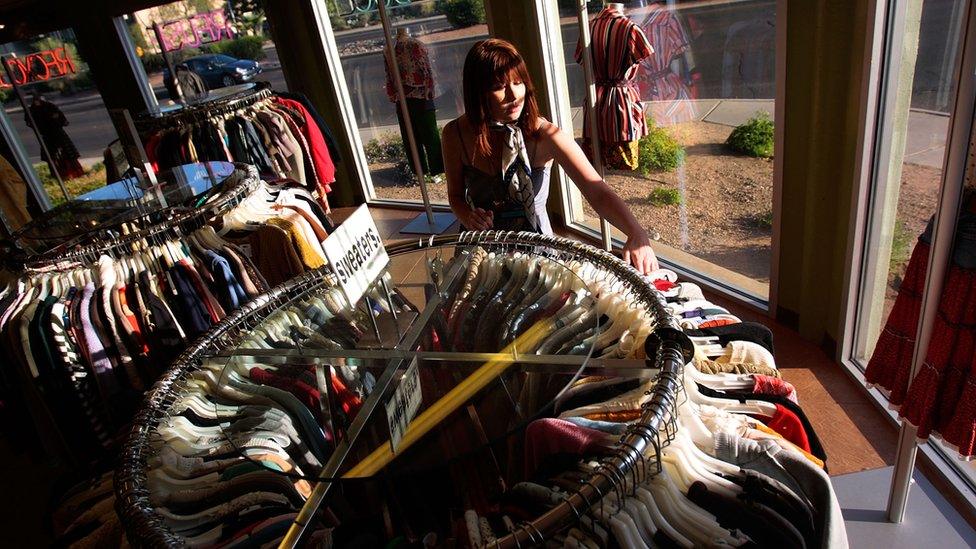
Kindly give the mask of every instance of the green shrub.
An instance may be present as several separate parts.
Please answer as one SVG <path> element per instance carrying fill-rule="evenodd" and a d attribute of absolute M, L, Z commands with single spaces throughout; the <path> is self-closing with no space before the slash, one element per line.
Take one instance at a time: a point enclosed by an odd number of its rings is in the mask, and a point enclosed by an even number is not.
<path fill-rule="evenodd" d="M 258 61 L 263 59 L 267 56 L 263 48 L 264 38 L 260 36 L 242 36 L 231 40 L 225 40 L 207 45 L 203 47 L 204 51 L 215 54 L 222 54 L 241 59 L 246 59 Z"/>
<path fill-rule="evenodd" d="M 453 26 L 457 28 L 461 28 L 486 23 L 486 18 L 484 0 L 438 0 L 435 4 L 435 9 L 438 13 L 442 13 Z"/>
<path fill-rule="evenodd" d="M 734 129 L 726 140 L 726 144 L 732 149 L 738 153 L 760 158 L 772 158 L 774 150 L 774 123 L 766 112 L 759 112 L 756 116 Z"/>
<path fill-rule="evenodd" d="M 770 209 L 758 214 L 757 214 L 752 217 L 752 221 L 755 226 L 764 229 L 771 229 L 773 224 L 773 213 L 771 209 Z"/>
<path fill-rule="evenodd" d="M 669 206 L 681 204 L 682 200 L 679 190 L 671 188 L 659 187 L 653 190 L 648 197 L 650 204 L 654 206 Z"/>
<path fill-rule="evenodd" d="M 337 15 L 331 14 L 329 16 L 333 31 L 337 31 L 346 30 L 352 27 L 351 26 L 345 17 Z"/>
<path fill-rule="evenodd" d="M 166 68 L 166 64 L 162 54 L 145 52 L 140 59 L 147 74 L 159 72 Z"/>
<path fill-rule="evenodd" d="M 364 144 L 364 152 L 368 163 L 373 163 L 378 161 L 382 153 L 382 149 L 379 140 L 373 138 Z"/>
<path fill-rule="evenodd" d="M 91 75 L 90 71 L 83 73 L 79 73 L 68 79 L 68 88 L 72 93 L 92 89 L 96 87 Z"/>
<path fill-rule="evenodd" d="M 638 162 L 640 172 L 646 176 L 655 171 L 662 171 L 667 172 L 674 171 L 684 160 L 685 152 L 683 148 L 665 129 L 656 127 L 649 122 L 650 133 L 638 141 Z"/>
<path fill-rule="evenodd" d="M 364 145 L 364 150 L 369 163 L 390 162 L 405 160 L 407 156 L 402 139 L 399 135 L 389 132 L 376 139 L 372 139 Z"/>
<path fill-rule="evenodd" d="M 406 160 L 399 160 L 395 166 L 394 179 L 397 184 L 403 186 L 412 186 L 417 184 L 417 179 L 410 162 Z"/>
<path fill-rule="evenodd" d="M 903 265 L 909 260 L 914 237 L 909 231 L 904 221 L 897 218 L 894 228 L 892 238 L 891 253 L 889 263 L 889 272 L 895 272 L 900 270 Z"/>

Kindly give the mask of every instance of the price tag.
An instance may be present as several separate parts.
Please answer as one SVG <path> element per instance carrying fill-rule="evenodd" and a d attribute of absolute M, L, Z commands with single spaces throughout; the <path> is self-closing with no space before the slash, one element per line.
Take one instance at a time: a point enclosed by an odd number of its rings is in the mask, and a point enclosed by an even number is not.
<path fill-rule="evenodd" d="M 339 280 L 339 285 L 350 306 L 355 306 L 369 287 L 376 279 L 390 261 L 375 223 L 365 204 L 360 207 L 323 242 L 323 250 L 329 263 Z"/>
<path fill-rule="evenodd" d="M 417 358 L 414 358 L 404 375 L 392 398 L 386 404 L 386 410 L 390 433 L 390 442 L 392 451 L 395 455 L 403 435 L 418 412 L 422 399 L 422 390 L 420 382 Z"/>

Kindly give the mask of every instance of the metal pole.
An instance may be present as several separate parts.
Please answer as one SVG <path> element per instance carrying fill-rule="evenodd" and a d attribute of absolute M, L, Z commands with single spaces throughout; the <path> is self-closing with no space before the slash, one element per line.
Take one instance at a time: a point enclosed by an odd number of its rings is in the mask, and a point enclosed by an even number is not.
<path fill-rule="evenodd" d="M 943 172 L 944 177 L 933 229 L 930 255 L 927 268 L 926 284 L 922 295 L 920 315 L 910 377 L 913 381 L 926 357 L 944 285 L 944 280 L 952 255 L 954 237 L 965 179 L 976 108 L 973 98 L 976 93 L 976 52 L 974 48 L 976 33 L 976 3 L 970 3 L 968 19 L 961 29 L 965 29 L 962 61 L 957 69 L 957 87 Z M 903 421 L 901 428 L 888 503 L 887 514 L 889 522 L 899 523 L 904 520 L 912 474 L 917 453 L 916 429 Z"/>
<path fill-rule="evenodd" d="M 183 102 L 183 93 L 172 60 L 167 51 L 160 26 L 157 22 L 153 22 L 152 29 L 155 35 L 162 55 L 169 71 L 173 84 L 173 88 L 176 92 L 176 97 L 170 98 L 175 102 Z"/>
<path fill-rule="evenodd" d="M 48 161 L 49 168 L 52 174 L 56 179 L 66 201 L 70 201 L 71 197 L 67 191 L 60 174 L 55 167 L 53 158 L 31 112 L 29 107 L 24 97 L 20 86 L 15 80 L 7 62 L 8 58 L 4 56 L 0 56 L 0 62 L 8 79 L 14 90 L 36 137 Z M 25 82 L 30 80 L 28 74 Z"/>
<path fill-rule="evenodd" d="M 601 145 L 597 128 L 597 122 L 595 110 L 596 92 L 595 80 L 592 63 L 592 49 L 586 0 L 578 0 L 579 16 L 578 14 L 579 38 L 582 45 L 582 57 L 585 83 L 586 87 L 585 113 L 589 121 L 589 137 L 593 166 L 602 179 L 606 177 L 601 154 Z M 604 249 L 612 252 L 612 246 L 609 222 L 601 216 L 600 221 L 601 234 Z"/>
<path fill-rule="evenodd" d="M 279 549 L 290 549 L 297 546 L 306 528 L 335 482 L 333 478 L 343 464 L 361 434 L 366 428 L 369 419 L 375 410 L 381 406 L 381 402 L 388 388 L 393 382 L 394 374 L 407 362 L 406 358 L 399 360 L 393 359 L 389 360 L 383 372 L 375 384 L 372 392 L 363 404 L 347 431 L 344 440 L 338 442 L 334 451 L 320 473 L 320 477 L 298 515 L 279 545 Z M 441 303 L 440 295 L 438 293 L 415 321 L 406 335 L 403 342 L 404 348 L 414 348 L 428 322 Z M 463 272 L 460 262 L 449 275 L 451 281 Z"/>
<path fill-rule="evenodd" d="M 412 127 L 410 115 L 408 110 L 398 63 L 396 59 L 391 28 L 386 9 L 385 0 L 379 0 L 378 4 L 380 16 L 385 36 L 387 61 L 392 72 L 399 101 L 397 103 L 403 121 L 414 170 L 419 183 L 427 219 L 429 225 L 434 225 L 434 218 L 423 173 Z"/>
<path fill-rule="evenodd" d="M 159 105 L 151 86 L 148 81 L 147 75 L 140 59 L 136 52 L 136 48 L 128 31 L 126 23 L 122 17 L 113 17 L 113 26 L 125 52 L 125 56 L 130 69 L 136 80 L 141 94 L 148 110 L 154 114 L 159 112 Z"/>

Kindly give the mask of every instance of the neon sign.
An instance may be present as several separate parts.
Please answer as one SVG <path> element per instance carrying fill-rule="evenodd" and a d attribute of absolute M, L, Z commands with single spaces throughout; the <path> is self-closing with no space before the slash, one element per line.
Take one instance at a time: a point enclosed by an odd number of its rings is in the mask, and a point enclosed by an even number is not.
<path fill-rule="evenodd" d="M 23 85 L 38 82 L 48 81 L 64 77 L 77 72 L 76 67 L 65 47 L 61 47 L 29 54 L 22 58 L 9 57 L 6 61 L 14 80 L 17 85 Z M 0 74 L 0 88 L 11 88 L 12 84 L 7 79 L 6 74 Z"/>
<path fill-rule="evenodd" d="M 233 29 L 221 10 L 216 10 L 209 12 L 201 13 L 181 19 L 164 22 L 160 26 L 163 42 L 162 47 L 165 52 L 174 51 L 189 47 L 198 47 L 204 44 L 218 42 L 225 39 L 231 39 L 235 36 Z"/>

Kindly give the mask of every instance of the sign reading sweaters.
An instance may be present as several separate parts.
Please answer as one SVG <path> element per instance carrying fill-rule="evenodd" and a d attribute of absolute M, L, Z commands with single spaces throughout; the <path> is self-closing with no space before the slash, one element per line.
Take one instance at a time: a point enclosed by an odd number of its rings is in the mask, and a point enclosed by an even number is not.
<path fill-rule="evenodd" d="M 390 441 L 392 453 L 396 454 L 400 443 L 411 422 L 416 416 L 422 401 L 422 390 L 419 376 L 418 361 L 415 357 L 403 376 L 392 397 L 385 405 L 390 433 Z"/>
<path fill-rule="evenodd" d="M 369 287 L 390 261 L 377 228 L 366 205 L 364 203 L 323 242 L 323 250 L 328 261 L 338 278 L 340 289 L 351 307 L 355 306 Z"/>

